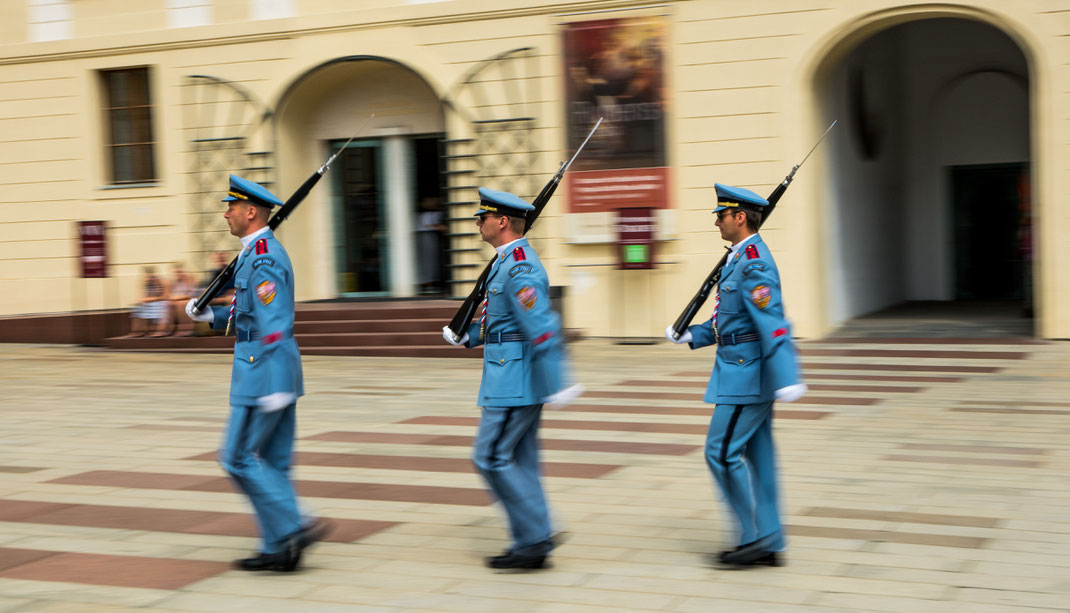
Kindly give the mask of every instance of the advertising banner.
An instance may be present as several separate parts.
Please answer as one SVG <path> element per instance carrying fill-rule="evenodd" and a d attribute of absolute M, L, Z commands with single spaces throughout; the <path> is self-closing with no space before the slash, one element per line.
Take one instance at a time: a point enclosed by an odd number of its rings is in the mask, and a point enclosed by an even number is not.
<path fill-rule="evenodd" d="M 622 207 L 666 208 L 670 206 L 665 139 L 666 93 L 664 78 L 665 21 L 659 18 L 646 17 L 581 22 L 567 25 L 564 30 L 566 111 L 568 146 L 571 155 L 600 116 L 605 120 L 568 173 L 569 213 L 612 211 Z"/>

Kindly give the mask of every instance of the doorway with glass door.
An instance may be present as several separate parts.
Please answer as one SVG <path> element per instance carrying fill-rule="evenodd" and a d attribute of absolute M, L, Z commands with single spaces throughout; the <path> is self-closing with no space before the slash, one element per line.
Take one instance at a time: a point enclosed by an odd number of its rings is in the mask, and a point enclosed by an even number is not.
<path fill-rule="evenodd" d="M 445 289 L 446 249 L 445 222 L 441 197 L 438 158 L 439 135 L 406 135 L 356 141 L 348 145 L 336 161 L 334 213 L 337 293 L 340 298 L 413 297 L 420 295 L 441 295 Z M 345 143 L 338 141 L 331 144 L 335 152 Z"/>
<path fill-rule="evenodd" d="M 338 296 L 344 298 L 389 296 L 389 251 L 386 244 L 386 214 L 382 175 L 382 149 L 379 140 L 364 140 L 350 143 L 338 158 L 337 166 L 338 172 L 333 175 L 337 185 L 334 211 L 336 234 L 336 263 Z M 332 151 L 337 151 L 343 142 L 332 143 Z"/>

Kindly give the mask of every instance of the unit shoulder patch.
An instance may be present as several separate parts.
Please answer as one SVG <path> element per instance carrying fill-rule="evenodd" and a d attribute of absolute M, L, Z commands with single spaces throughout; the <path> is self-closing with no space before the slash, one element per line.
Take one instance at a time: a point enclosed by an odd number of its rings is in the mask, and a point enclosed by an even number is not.
<path fill-rule="evenodd" d="M 520 262 L 526 260 L 526 256 L 523 247 L 518 246 L 512 251 L 514 261 Z"/>
<path fill-rule="evenodd" d="M 256 241 L 255 246 L 255 251 L 256 255 L 263 255 L 268 253 L 268 247 L 266 238 L 261 238 Z"/>
<path fill-rule="evenodd" d="M 753 244 L 746 246 L 745 251 L 748 259 L 754 259 L 761 258 L 757 247 Z"/>
<path fill-rule="evenodd" d="M 759 309 L 763 309 L 767 307 L 771 298 L 771 290 L 769 286 L 765 285 L 757 285 L 750 293 L 751 300 Z"/>
<path fill-rule="evenodd" d="M 263 265 L 273 266 L 275 262 L 273 258 L 269 257 L 260 257 L 253 261 L 252 265 L 254 270 L 258 268 Z"/>
<path fill-rule="evenodd" d="M 744 268 L 742 273 L 745 277 L 753 272 L 762 272 L 766 270 L 766 264 L 760 261 L 758 262 L 752 262 L 747 264 Z"/>
<path fill-rule="evenodd" d="M 525 286 L 518 291 L 515 295 L 518 302 L 525 310 L 531 310 L 535 305 L 537 301 L 537 293 L 534 287 L 530 286 Z"/>
<path fill-rule="evenodd" d="M 508 273 L 510 277 L 514 277 L 520 274 L 525 274 L 531 272 L 532 268 L 531 264 L 525 263 L 515 265 L 510 269 Z"/>
<path fill-rule="evenodd" d="M 264 281 L 256 286 L 256 294 L 261 303 L 265 305 L 269 305 L 273 301 L 276 296 L 276 284 L 272 281 Z"/>

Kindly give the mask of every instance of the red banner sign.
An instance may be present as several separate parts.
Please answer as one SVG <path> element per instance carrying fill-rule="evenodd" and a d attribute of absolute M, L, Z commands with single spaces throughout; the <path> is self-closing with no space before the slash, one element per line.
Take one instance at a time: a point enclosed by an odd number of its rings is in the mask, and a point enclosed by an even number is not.
<path fill-rule="evenodd" d="M 107 269 L 106 230 L 105 221 L 82 221 L 77 223 L 81 245 L 82 278 L 104 278 L 108 276 Z"/>
<path fill-rule="evenodd" d="M 623 207 L 640 207 L 667 208 L 667 202 L 669 169 L 664 167 L 608 170 L 596 170 L 572 172 L 567 175 L 571 209 L 574 213 L 611 211 Z"/>

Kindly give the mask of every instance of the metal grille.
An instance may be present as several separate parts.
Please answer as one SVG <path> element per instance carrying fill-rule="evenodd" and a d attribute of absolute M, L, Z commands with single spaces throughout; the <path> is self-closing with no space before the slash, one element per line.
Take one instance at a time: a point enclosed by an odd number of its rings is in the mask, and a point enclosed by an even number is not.
<path fill-rule="evenodd" d="M 539 148 L 535 144 L 536 110 L 538 102 L 538 57 L 533 48 L 523 47 L 502 53 L 476 65 L 452 87 L 444 103 L 453 116 L 449 138 L 442 140 L 443 192 L 447 195 L 448 247 L 450 282 L 455 295 L 465 295 L 490 256 L 489 249 L 481 246 L 472 215 L 478 202 L 477 187 L 486 187 L 511 192 L 530 201 L 536 196 L 541 186 L 540 176 L 535 174 Z"/>
<path fill-rule="evenodd" d="M 216 77 L 201 75 L 189 75 L 183 81 L 184 130 L 190 147 L 187 152 L 190 181 L 190 230 L 194 242 L 191 269 L 204 271 L 212 268 L 211 253 L 218 250 L 233 251 L 233 243 L 221 216 L 223 209 L 220 199 L 229 186 L 229 174 L 234 173 L 271 188 L 276 179 L 273 111 L 238 85 Z"/>

